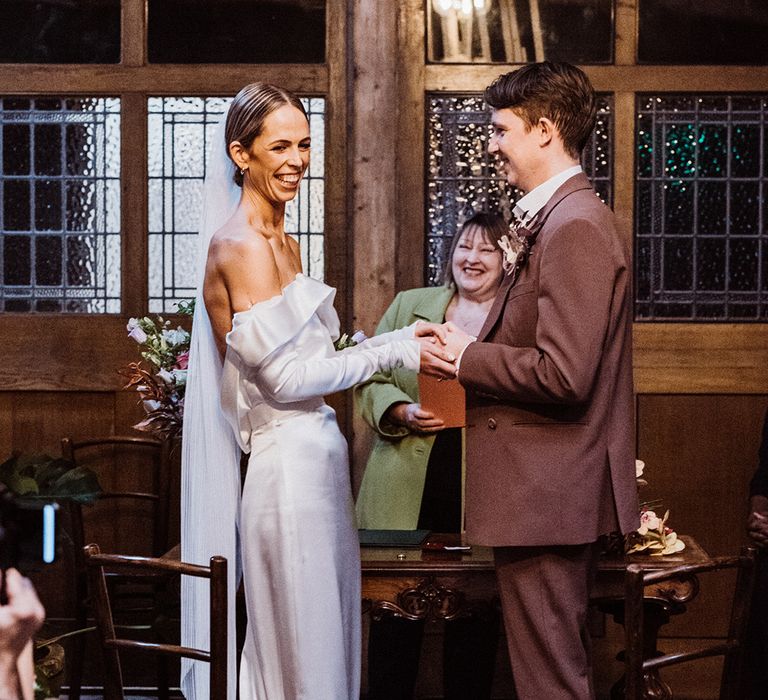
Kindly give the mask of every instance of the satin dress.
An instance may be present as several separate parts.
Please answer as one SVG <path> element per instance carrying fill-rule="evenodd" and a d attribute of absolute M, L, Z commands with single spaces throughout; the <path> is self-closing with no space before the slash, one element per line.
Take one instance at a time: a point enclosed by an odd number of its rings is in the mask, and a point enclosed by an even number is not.
<path fill-rule="evenodd" d="M 332 343 L 339 333 L 339 321 L 332 304 L 335 290 L 300 273 L 279 295 L 236 314 L 228 338 L 222 378 L 221 406 L 243 450 L 250 453 L 241 504 L 239 537 L 248 621 L 239 680 L 241 700 L 358 700 L 360 687 L 361 619 L 359 548 L 351 492 L 347 446 L 333 411 L 321 397 L 363 381 L 376 372 L 402 366 L 418 370 L 419 352 L 411 327 L 371 339 L 353 348 L 337 352 Z"/>

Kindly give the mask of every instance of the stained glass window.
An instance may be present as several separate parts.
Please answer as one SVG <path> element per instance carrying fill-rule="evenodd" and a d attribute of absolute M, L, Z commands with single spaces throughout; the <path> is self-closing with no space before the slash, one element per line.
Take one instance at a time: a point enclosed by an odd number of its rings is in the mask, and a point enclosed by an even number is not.
<path fill-rule="evenodd" d="M 451 238 L 463 221 L 477 211 L 497 211 L 510 221 L 513 206 L 520 193 L 511 191 L 504 178 L 499 174 L 494 157 L 487 152 L 487 143 L 491 134 L 490 111 L 479 94 L 433 95 L 428 98 L 427 253 L 427 283 L 434 286 L 441 283 Z M 613 105 L 612 96 L 600 95 L 597 125 L 583 155 L 583 166 L 597 192 L 607 204 L 612 204 L 612 159 Z"/>
<path fill-rule="evenodd" d="M 430 61 L 452 63 L 523 63 L 545 60 L 568 61 L 579 64 L 611 63 L 613 50 L 613 0 L 475 0 L 425 0 L 427 5 L 427 42 Z"/>
<path fill-rule="evenodd" d="M 55 312 L 118 313 L 120 308 L 120 100 L 115 98 L 7 98 L 0 98 L 0 148 L 2 152 L 0 175 L 0 311 Z"/>
<path fill-rule="evenodd" d="M 768 257 L 765 207 L 768 172 L 768 127 L 766 123 L 768 97 L 757 95 L 638 95 L 635 243 L 636 318 L 738 321 L 768 319 Z"/>
<path fill-rule="evenodd" d="M 200 222 L 203 186 L 206 169 L 206 156 L 215 126 L 229 107 L 230 98 L 157 97 L 148 99 L 149 277 L 149 312 L 167 312 L 175 310 L 177 301 L 193 298 L 195 291 L 195 267 L 197 259 L 197 233 Z M 312 142 L 310 166 L 301 183 L 298 196 L 286 206 L 285 229 L 299 240 L 304 272 L 317 279 L 324 279 L 324 123 L 325 100 L 321 98 L 302 98 L 310 119 Z"/>

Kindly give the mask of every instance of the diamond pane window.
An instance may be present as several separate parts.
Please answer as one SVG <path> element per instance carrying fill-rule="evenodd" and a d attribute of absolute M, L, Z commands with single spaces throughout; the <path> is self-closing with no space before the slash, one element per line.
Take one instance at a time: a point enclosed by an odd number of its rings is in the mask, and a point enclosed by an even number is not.
<path fill-rule="evenodd" d="M 636 319 L 655 320 L 738 321 L 768 319 L 768 238 L 766 234 L 766 210 L 762 204 L 768 195 L 768 127 L 766 123 L 768 97 L 757 95 L 668 95 L 638 95 L 635 240 L 635 273 Z"/>
<path fill-rule="evenodd" d="M 195 268 L 198 255 L 197 234 L 200 222 L 207 153 L 216 126 L 228 108 L 231 98 L 156 97 L 148 99 L 149 277 L 149 310 L 154 313 L 175 311 L 177 301 L 191 299 L 195 294 Z M 309 116 L 312 147 L 310 166 L 301 183 L 299 193 L 286 207 L 285 227 L 300 243 L 304 273 L 322 281 L 324 273 L 324 160 L 325 100 L 321 98 L 301 98 Z"/>
<path fill-rule="evenodd" d="M 32 312 L 120 313 L 120 206 L 120 100 L 115 98 L 6 98 L 0 98 L 0 149 L 2 153 L 0 178 L 0 311 Z"/>
<path fill-rule="evenodd" d="M 495 158 L 486 151 L 491 132 L 490 112 L 480 94 L 432 95 L 428 99 L 427 250 L 427 284 L 441 285 L 451 239 L 462 222 L 478 211 L 494 211 L 511 220 L 514 203 L 522 194 L 517 191 L 512 191 L 497 170 Z M 596 191 L 605 202 L 612 204 L 612 159 L 613 105 L 612 96 L 600 95 L 598 99 L 598 117 L 596 127 L 583 155 L 582 164 Z"/>
<path fill-rule="evenodd" d="M 460 63 L 524 63 L 543 60 L 564 61 L 580 64 L 611 63 L 613 50 L 613 0 L 480 0 L 425 0 L 427 7 L 427 27 L 429 60 L 433 62 Z"/>

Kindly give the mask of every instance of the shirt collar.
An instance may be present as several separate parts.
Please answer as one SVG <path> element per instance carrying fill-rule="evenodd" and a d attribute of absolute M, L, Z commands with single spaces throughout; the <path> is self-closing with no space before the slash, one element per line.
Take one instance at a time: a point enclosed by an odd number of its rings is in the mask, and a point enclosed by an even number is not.
<path fill-rule="evenodd" d="M 527 224 L 544 206 L 554 194 L 557 189 L 570 178 L 582 172 L 581 165 L 575 165 L 557 174 L 536 187 L 517 201 L 513 210 L 513 214 Z"/>

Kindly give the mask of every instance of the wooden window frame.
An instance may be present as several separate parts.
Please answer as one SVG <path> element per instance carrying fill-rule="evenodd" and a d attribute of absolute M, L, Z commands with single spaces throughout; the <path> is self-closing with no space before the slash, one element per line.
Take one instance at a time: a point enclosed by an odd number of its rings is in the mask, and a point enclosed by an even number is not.
<path fill-rule="evenodd" d="M 634 374 L 637 393 L 750 394 L 765 393 L 768 382 L 768 323 L 671 323 L 650 321 L 634 323 Z M 614 65 L 581 65 L 599 92 L 611 92 L 614 96 L 614 207 L 622 234 L 631 245 L 633 233 L 634 205 L 636 94 L 644 92 L 765 92 L 768 84 L 768 66 L 701 66 L 637 64 L 638 0 L 615 1 Z M 397 153 L 403 170 L 400 180 L 402 193 L 408 192 L 408 200 L 425 202 L 426 142 L 425 106 L 428 94 L 438 92 L 478 92 L 500 75 L 523 64 L 430 64 L 426 62 L 426 13 L 428 0 L 405 0 L 400 7 L 400 40 L 401 64 L 411 58 L 412 64 L 402 74 L 399 100 L 409 106 L 408 129 Z M 423 285 L 424 253 L 423 236 L 402 240 L 401 258 L 408 261 L 408 269 L 401 271 L 401 288 Z M 399 231 L 425 231 L 425 207 L 403 207 L 399 212 L 398 227 Z"/>
<path fill-rule="evenodd" d="M 0 365 L 0 388 L 5 391 L 22 390 L 115 391 L 122 384 L 115 370 L 137 357 L 124 332 L 128 317 L 146 315 L 148 308 L 148 241 L 147 98 L 157 96 L 201 96 L 234 95 L 243 85 L 259 80 L 277 84 L 302 95 L 326 98 L 325 129 L 325 259 L 326 281 L 339 290 L 340 299 L 347 299 L 346 82 L 346 0 L 326 0 L 326 61 L 322 64 L 149 64 L 147 58 L 147 3 L 143 0 L 121 0 L 121 61 L 116 64 L 0 64 L 0 95 L 17 96 L 57 95 L 115 96 L 121 99 L 121 314 L 0 313 L 0 331 L 4 360 Z"/>

